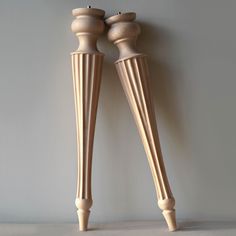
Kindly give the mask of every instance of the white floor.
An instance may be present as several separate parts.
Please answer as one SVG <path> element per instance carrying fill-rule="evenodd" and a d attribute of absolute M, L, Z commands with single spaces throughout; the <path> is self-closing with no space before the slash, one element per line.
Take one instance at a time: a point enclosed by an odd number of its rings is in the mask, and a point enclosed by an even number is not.
<path fill-rule="evenodd" d="M 179 230 L 175 232 L 168 232 L 165 223 L 163 222 L 147 221 L 149 222 L 127 222 L 123 223 L 103 224 L 90 224 L 90 230 L 86 232 L 78 232 L 78 225 L 72 224 L 0 224 L 0 236 L 76 236 L 80 235 L 89 236 L 149 236 L 156 235 L 154 236 L 174 235 L 178 236 L 180 235 L 193 236 L 197 235 L 202 236 L 208 236 L 212 235 L 217 236 L 236 236 L 236 222 L 179 222 Z"/>

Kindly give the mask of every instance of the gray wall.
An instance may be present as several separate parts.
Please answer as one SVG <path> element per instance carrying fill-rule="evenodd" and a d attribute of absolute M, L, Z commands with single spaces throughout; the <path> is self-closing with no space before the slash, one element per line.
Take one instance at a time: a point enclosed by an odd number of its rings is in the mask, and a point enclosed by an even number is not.
<path fill-rule="evenodd" d="M 177 217 L 185 219 L 236 219 L 235 156 L 236 140 L 236 24 L 236 1 L 202 0 L 198 1 L 180 0 L 130 0 L 122 1 L 108 0 L 86 1 L 72 0 L 68 1 L 60 0 L 6 0 L 0 2 L 0 189 L 0 222 L 75 222 L 77 218 L 74 203 L 76 187 L 76 156 L 75 123 L 70 58 L 69 53 L 77 47 L 77 40 L 69 29 L 72 20 L 71 9 L 78 7 L 85 7 L 89 2 L 94 7 L 105 9 L 108 16 L 119 11 L 135 11 L 142 28 L 142 34 L 138 43 L 140 49 L 149 55 L 152 89 L 158 122 L 162 147 L 169 178 L 177 203 Z M 93 171 L 93 193 L 94 203 L 90 220 L 102 222 L 123 220 L 158 219 L 162 217 L 156 203 L 155 193 L 149 166 L 128 106 L 113 64 L 117 57 L 117 50 L 104 36 L 99 43 L 100 50 L 106 53 L 95 137 Z"/>

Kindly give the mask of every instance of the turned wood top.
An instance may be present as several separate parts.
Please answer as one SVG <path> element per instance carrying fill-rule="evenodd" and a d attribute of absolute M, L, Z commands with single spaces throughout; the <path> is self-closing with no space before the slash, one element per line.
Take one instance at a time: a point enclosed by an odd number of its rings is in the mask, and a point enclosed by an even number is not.
<path fill-rule="evenodd" d="M 140 55 L 142 54 L 138 52 L 136 48 L 136 42 L 137 38 L 141 31 L 140 26 L 135 21 L 136 17 L 136 13 L 132 12 L 127 12 L 129 13 L 120 13 L 111 17 L 107 18 L 105 22 L 110 26 L 110 28 L 108 32 L 108 39 L 114 43 L 118 48 L 120 53 L 119 57 L 119 61 L 121 59 L 129 58 L 135 56 Z"/>
<path fill-rule="evenodd" d="M 125 22 L 134 21 L 136 18 L 136 13 L 132 12 L 122 13 L 119 12 L 118 14 L 110 17 L 106 19 L 106 23 L 109 25 L 111 25 L 118 22 Z"/>
<path fill-rule="evenodd" d="M 101 9 L 93 8 L 91 8 L 91 6 L 86 7 L 88 8 L 77 8 L 72 10 L 72 15 L 76 17 L 77 16 L 85 15 L 89 15 L 94 16 L 101 17 L 103 18 L 105 14 L 105 11 Z"/>
<path fill-rule="evenodd" d="M 104 19 L 105 11 L 95 8 L 91 8 L 90 6 L 86 8 L 79 8 L 75 9 L 72 11 L 72 15 L 76 17 L 72 23 L 71 28 L 72 30 L 76 35 L 79 41 L 79 46 L 76 52 L 87 53 L 96 53 L 98 52 L 96 44 L 97 42 L 98 37 L 103 33 L 105 28 Z"/>
<path fill-rule="evenodd" d="M 135 22 L 134 21 L 136 18 L 136 13 L 132 12 L 127 12 L 129 13 L 120 13 L 116 15 L 110 17 L 105 20 L 106 24 L 107 24 L 111 27 L 109 31 L 108 32 L 108 39 L 116 44 L 118 40 L 119 41 L 125 39 L 136 39 L 140 32 L 141 31 L 139 25 Z"/>
<path fill-rule="evenodd" d="M 104 18 L 105 11 L 104 11 L 100 9 L 93 8 L 87 7 L 89 8 L 79 8 L 72 10 L 72 15 L 76 17 L 76 18 L 72 23 L 71 28 L 73 32 L 77 35 L 80 34 L 84 34 L 88 33 L 96 35 L 102 34 L 104 30 L 104 22 L 103 18 Z"/>

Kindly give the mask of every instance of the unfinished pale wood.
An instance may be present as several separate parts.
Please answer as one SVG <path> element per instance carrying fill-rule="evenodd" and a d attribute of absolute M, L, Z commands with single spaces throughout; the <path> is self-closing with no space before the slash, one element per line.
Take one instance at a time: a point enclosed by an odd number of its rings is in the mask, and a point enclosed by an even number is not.
<path fill-rule="evenodd" d="M 78 209 L 78 215 L 80 230 L 83 231 L 87 230 L 88 220 L 92 204 L 91 181 L 92 157 L 95 126 L 98 101 L 100 87 L 102 67 L 103 58 L 103 54 L 99 52 L 96 45 L 98 36 L 104 32 L 104 25 L 103 18 L 105 13 L 103 10 L 91 8 L 88 8 L 82 8 L 74 9 L 72 12 L 76 18 L 73 22 L 71 28 L 78 38 L 79 42 L 79 46 L 77 50 L 71 54 L 75 104 L 77 138 L 78 160 L 78 175 L 76 199 L 75 203 Z"/>
<path fill-rule="evenodd" d="M 118 48 L 120 53 L 119 58 L 115 63 L 123 88 L 125 92 L 142 140 L 147 155 L 154 181 L 157 194 L 158 202 L 159 207 L 163 210 L 163 214 L 168 225 L 170 231 L 174 231 L 177 227 L 176 225 L 175 208 L 174 210 L 175 201 L 170 188 L 162 156 L 156 123 L 155 118 L 155 114 L 150 94 L 149 81 L 149 75 L 146 57 L 144 54 L 137 52 L 135 45 L 137 37 L 140 33 L 140 28 L 138 24 L 134 22 L 136 15 L 135 13 L 126 13 L 124 14 L 118 14 L 107 19 L 106 22 L 111 27 L 108 33 L 108 39 L 114 43 Z"/>

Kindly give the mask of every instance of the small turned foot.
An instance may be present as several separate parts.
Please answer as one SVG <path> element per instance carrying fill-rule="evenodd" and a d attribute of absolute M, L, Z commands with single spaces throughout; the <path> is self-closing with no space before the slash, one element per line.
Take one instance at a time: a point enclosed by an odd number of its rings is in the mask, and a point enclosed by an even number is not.
<path fill-rule="evenodd" d="M 176 217 L 175 210 L 174 208 L 175 202 L 174 198 L 172 198 L 168 199 L 160 200 L 159 199 L 158 204 L 161 210 L 163 210 L 163 212 L 162 213 L 165 219 L 169 229 L 169 231 L 175 231 L 177 230 Z"/>
<path fill-rule="evenodd" d="M 172 210 L 164 210 L 162 213 L 167 223 L 169 230 L 170 231 L 176 231 L 177 229 L 176 220 L 175 211 L 174 209 Z"/>
<path fill-rule="evenodd" d="M 90 215 L 90 209 L 92 205 L 92 199 L 81 199 L 77 198 L 75 203 L 77 208 L 78 208 L 77 215 L 78 213 L 79 226 L 79 230 L 82 231 L 87 231 L 89 215 Z"/>
<path fill-rule="evenodd" d="M 77 211 L 79 222 L 79 230 L 82 231 L 87 231 L 88 222 L 90 211 L 90 210 L 87 211 L 83 210 L 79 210 Z"/>

